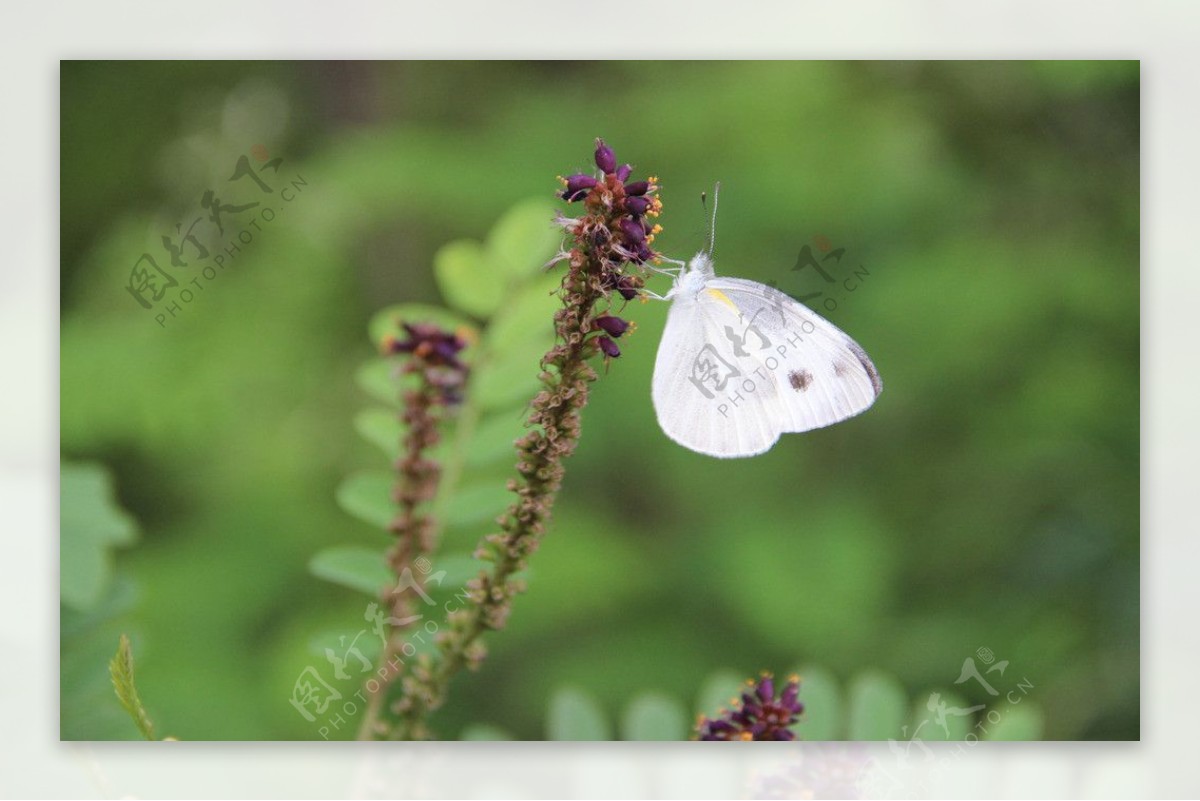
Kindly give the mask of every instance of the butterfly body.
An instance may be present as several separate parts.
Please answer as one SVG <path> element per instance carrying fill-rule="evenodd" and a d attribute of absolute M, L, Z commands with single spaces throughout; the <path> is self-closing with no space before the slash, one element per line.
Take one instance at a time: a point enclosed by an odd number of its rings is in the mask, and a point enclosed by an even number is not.
<path fill-rule="evenodd" d="M 883 388 L 879 374 L 863 349 L 835 326 L 783 292 L 754 281 L 716 276 L 711 256 L 702 252 L 680 271 L 666 297 L 672 304 L 656 360 L 652 393 L 659 424 L 671 439 L 697 452 L 724 458 L 751 456 L 767 451 L 783 433 L 807 431 L 836 423 L 868 409 Z"/>

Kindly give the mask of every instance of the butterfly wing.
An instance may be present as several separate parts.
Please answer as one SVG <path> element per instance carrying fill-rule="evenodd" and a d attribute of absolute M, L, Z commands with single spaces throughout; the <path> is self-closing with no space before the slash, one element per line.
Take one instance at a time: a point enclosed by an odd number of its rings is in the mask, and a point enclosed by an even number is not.
<path fill-rule="evenodd" d="M 779 291 L 750 280 L 713 277 L 694 298 L 681 298 L 673 304 L 656 363 L 653 396 L 660 424 L 669 437 L 691 449 L 719 457 L 751 456 L 769 449 L 783 432 L 801 432 L 827 426 L 862 412 L 872 404 L 883 387 L 878 372 L 863 349 L 848 336 L 802 304 Z"/>
<path fill-rule="evenodd" d="M 725 327 L 739 327 L 739 317 L 733 309 L 701 291 L 698 296 L 677 298 L 672 303 L 657 355 L 653 378 L 652 395 L 659 424 L 668 437 L 691 450 L 718 457 L 750 456 L 767 450 L 781 434 L 782 411 L 776 408 L 756 409 L 750 408 L 763 402 L 763 396 L 755 396 L 741 406 L 742 414 L 731 414 L 730 404 L 725 400 L 726 391 L 732 392 L 742 377 L 741 369 L 730 358 L 725 345 Z"/>
<path fill-rule="evenodd" d="M 756 378 L 766 373 L 771 379 L 760 382 L 760 388 L 775 392 L 786 412 L 783 428 L 785 432 L 802 432 L 831 425 L 863 412 L 871 406 L 882 390 L 882 381 L 878 371 L 862 347 L 834 325 L 783 292 L 756 282 L 743 279 L 718 277 L 711 280 L 707 286 L 724 294 L 736 305 L 751 332 L 742 350 L 756 367 Z"/>

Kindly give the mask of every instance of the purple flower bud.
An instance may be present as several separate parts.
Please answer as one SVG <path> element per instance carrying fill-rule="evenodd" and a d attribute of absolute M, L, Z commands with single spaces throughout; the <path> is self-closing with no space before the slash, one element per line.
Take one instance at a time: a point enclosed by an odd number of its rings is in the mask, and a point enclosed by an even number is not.
<path fill-rule="evenodd" d="M 606 357 L 615 358 L 620 356 L 620 349 L 613 340 L 606 336 L 601 336 L 597 338 L 597 342 L 600 349 Z"/>
<path fill-rule="evenodd" d="M 593 321 L 593 325 L 597 328 L 604 331 L 614 338 L 618 338 L 629 329 L 629 323 L 618 317 L 607 315 L 602 315 Z"/>
<path fill-rule="evenodd" d="M 624 218 L 620 220 L 619 226 L 627 241 L 632 245 L 636 245 L 644 242 L 646 233 L 643 227 L 640 223 L 629 218 Z"/>
<path fill-rule="evenodd" d="M 623 182 L 628 179 L 628 178 L 632 172 L 632 165 L 628 164 L 623 164 L 616 170 L 616 177 Z"/>
<path fill-rule="evenodd" d="M 445 331 L 433 324 L 402 322 L 402 327 L 408 336 L 408 340 L 400 340 L 390 336 L 383 341 L 384 351 L 390 353 L 410 353 L 424 361 L 426 365 L 436 367 L 448 367 L 457 370 L 466 370 L 465 366 L 458 360 L 457 355 L 467 344 L 453 332 Z"/>
<path fill-rule="evenodd" d="M 638 181 L 625 185 L 625 192 L 627 196 L 640 196 L 645 194 L 649 191 L 650 185 L 648 181 Z"/>
<path fill-rule="evenodd" d="M 781 705 L 793 712 L 798 714 L 803 711 L 803 704 L 798 702 L 798 694 L 799 686 L 798 682 L 790 681 L 789 682 L 781 695 Z"/>
<path fill-rule="evenodd" d="M 757 695 L 759 700 L 764 703 L 769 702 L 774 696 L 774 684 L 773 679 L 769 674 L 762 677 L 757 687 Z"/>
<path fill-rule="evenodd" d="M 654 252 L 644 241 L 637 246 L 634 255 L 634 261 L 641 263 L 652 260 L 655 256 Z"/>
<path fill-rule="evenodd" d="M 637 281 L 632 276 L 621 276 L 617 281 L 616 288 L 625 300 L 632 300 L 638 296 L 640 288 Z"/>
<path fill-rule="evenodd" d="M 597 138 L 596 143 L 595 158 L 595 162 L 598 168 L 606 174 L 611 174 L 615 172 L 616 168 L 616 164 L 615 155 L 612 149 L 607 146 L 602 139 Z"/>
<path fill-rule="evenodd" d="M 651 201 L 643 196 L 635 196 L 631 197 L 626 197 L 624 203 L 626 210 L 631 214 L 637 216 L 644 215 L 651 205 Z"/>
<path fill-rule="evenodd" d="M 597 185 L 597 179 L 592 176 L 583 174 L 570 175 L 566 180 L 567 184 L 561 195 L 569 202 L 581 199 L 591 189 Z"/>

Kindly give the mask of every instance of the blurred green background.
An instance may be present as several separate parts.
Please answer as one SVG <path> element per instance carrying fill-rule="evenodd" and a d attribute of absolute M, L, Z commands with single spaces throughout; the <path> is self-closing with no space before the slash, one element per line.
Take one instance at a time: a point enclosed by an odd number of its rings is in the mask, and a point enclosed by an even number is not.
<path fill-rule="evenodd" d="M 137 736 L 112 699 L 105 666 L 122 630 L 132 634 L 141 691 L 160 732 L 186 739 L 292 739 L 318 736 L 288 702 L 298 673 L 321 660 L 322 636 L 361 628 L 364 596 L 314 577 L 307 564 L 324 547 L 386 545 L 383 534 L 339 509 L 334 492 L 347 475 L 387 464 L 355 431 L 354 415 L 371 404 L 354 373 L 374 353 L 366 323 L 379 309 L 405 300 L 441 304 L 430 266 L 441 244 L 482 237 L 513 203 L 541 196 L 552 206 L 557 174 L 591 170 L 592 138 L 604 135 L 621 160 L 662 181 L 661 251 L 685 259 L 702 246 L 706 222 L 699 193 L 722 181 L 716 269 L 837 304 L 811 303 L 868 349 L 886 384 L 870 413 L 830 429 L 789 437 L 754 460 L 715 460 L 678 448 L 657 429 L 648 387 L 665 305 L 631 305 L 625 315 L 640 326 L 595 389 L 549 535 L 534 559 L 532 581 L 481 673 L 460 679 L 434 725 L 448 738 L 479 722 L 524 739 L 545 737 L 551 695 L 572 686 L 614 718 L 638 692 L 655 691 L 691 702 L 716 670 L 740 676 L 815 664 L 838 682 L 878 670 L 920 703 L 931 688 L 952 687 L 965 660 L 986 647 L 1032 684 L 1046 739 L 1136 739 L 1139 735 L 1139 70 L 1137 62 L 719 63 L 409 63 L 63 63 L 61 78 L 61 444 L 64 461 L 101 463 L 130 522 L 110 525 L 102 548 L 68 541 L 64 474 L 62 737 L 87 740 Z M 214 186 L 225 204 L 260 197 L 248 180 L 227 184 L 235 162 L 258 144 L 283 163 L 266 181 L 305 180 L 293 203 L 163 327 L 124 288 L 143 251 L 172 271 L 159 240 L 202 214 L 201 195 Z M 827 241 L 846 250 L 832 286 L 793 266 L 802 247 Z M 93 592 L 69 593 L 68 565 L 87 551 Z M 448 533 L 445 548 L 466 551 L 481 530 Z M 958 685 L 964 702 L 989 702 L 977 685 Z"/>

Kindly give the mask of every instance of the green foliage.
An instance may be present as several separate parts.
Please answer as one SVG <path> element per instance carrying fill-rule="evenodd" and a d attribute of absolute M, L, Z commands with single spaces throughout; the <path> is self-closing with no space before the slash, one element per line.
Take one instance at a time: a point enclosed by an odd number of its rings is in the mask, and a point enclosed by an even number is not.
<path fill-rule="evenodd" d="M 60 469 L 60 534 L 61 538 L 60 591 L 62 603 L 81 611 L 93 608 L 107 590 L 112 576 L 112 551 L 115 547 L 132 545 L 136 540 L 137 528 L 132 518 L 117 506 L 111 478 L 102 466 L 92 463 L 71 463 L 64 461 Z"/>
<path fill-rule="evenodd" d="M 60 737 L 64 740 L 99 739 L 106 740 L 137 739 L 138 732 L 115 699 L 111 679 L 105 667 L 112 655 L 112 643 L 135 623 L 132 618 L 137 606 L 138 594 L 129 576 L 118 573 L 110 584 L 104 597 L 92 608 L 83 613 L 63 604 L 60 615 Z"/>
<path fill-rule="evenodd" d="M 802 721 L 795 729 L 798 736 L 811 741 L 825 741 L 839 739 L 846 727 L 846 714 L 840 686 L 836 678 L 828 671 L 819 667 L 806 666 L 795 672 L 801 677 L 801 690 L 800 697 L 805 706 Z"/>
<path fill-rule="evenodd" d="M 730 707 L 731 703 L 739 696 L 743 688 L 744 677 L 733 670 L 722 670 L 709 675 L 702 684 L 699 691 L 696 705 L 697 713 L 706 717 L 715 717 L 722 711 Z"/>
<path fill-rule="evenodd" d="M 1040 707 L 1031 702 L 1022 702 L 1021 705 L 1009 707 L 1000 718 L 999 722 L 990 725 L 981 739 L 1000 741 L 1027 741 L 1041 739 L 1044 728 L 1044 719 Z"/>
<path fill-rule="evenodd" d="M 518 204 L 498 221 L 484 244 L 464 240 L 444 246 L 436 256 L 434 269 L 441 292 L 453 310 L 426 304 L 398 304 L 374 314 L 368 326 L 369 337 L 378 344 L 388 337 L 405 338 L 402 323 L 432 323 L 458 333 L 469 344 L 460 356 L 472 369 L 466 399 L 442 434 L 442 443 L 428 455 L 443 462 L 442 482 L 436 503 L 437 518 L 448 530 L 463 529 L 493 520 L 508 505 L 511 495 L 493 467 L 514 456 L 513 443 L 523 430 L 523 406 L 537 389 L 538 360 L 553 344 L 552 314 L 559 303 L 552 293 L 558 279 L 542 274 L 542 267 L 556 251 L 560 236 L 552 225 L 553 206 L 539 199 Z M 374 407 L 358 412 L 353 425 L 361 436 L 394 460 L 406 431 L 394 408 L 407 379 L 398 373 L 395 358 L 377 357 L 358 370 L 359 385 L 375 399 L 390 403 L 393 409 Z M 375 596 L 391 577 L 384 566 L 382 548 L 336 547 L 320 551 L 309 566 L 316 576 Z M 397 512 L 392 496 L 397 476 L 385 470 L 362 470 L 349 475 L 336 490 L 337 504 L 351 516 L 385 531 Z M 478 572 L 480 565 L 469 556 L 434 556 L 434 568 L 446 571 L 441 588 L 457 588 Z M 497 291 L 496 274 L 504 275 L 505 290 Z M 483 321 L 482 328 L 468 320 L 468 315 Z"/>
<path fill-rule="evenodd" d="M 391 499 L 392 490 L 396 480 L 394 474 L 382 470 L 358 471 L 349 477 L 338 487 L 336 496 L 339 505 L 348 513 L 365 522 L 385 530 L 395 516 L 396 512 L 394 503 Z"/>
<path fill-rule="evenodd" d="M 154 728 L 140 698 L 135 683 L 132 649 L 128 635 L 121 634 L 117 651 L 108 665 L 114 691 L 119 701 L 145 739 L 155 740 Z"/>
<path fill-rule="evenodd" d="M 63 739 L 125 739 L 132 734 L 127 719 L 113 702 L 113 688 L 125 702 L 115 673 L 110 680 L 103 670 L 114 640 L 121 637 L 122 649 L 127 650 L 128 640 L 122 629 L 127 625 L 138 596 L 132 580 L 113 567 L 113 547 L 133 545 L 139 528 L 133 518 L 116 503 L 114 483 L 108 470 L 97 463 L 72 463 L 64 460 L 61 466 L 60 515 L 61 557 L 60 614 L 60 685 L 61 735 Z M 127 675 L 132 676 L 131 655 Z"/>
<path fill-rule="evenodd" d="M 689 722 L 684 706 L 677 700 L 662 693 L 654 692 L 645 692 L 633 698 L 625 708 L 621 721 L 621 739 L 636 741 L 677 741 L 687 739 Z"/>
<path fill-rule="evenodd" d="M 312 573 L 318 577 L 334 583 L 372 595 L 377 595 L 382 587 L 395 580 L 385 563 L 382 553 L 377 550 L 360 546 L 338 546 L 323 550 L 314 556 L 308 565 Z"/>
<path fill-rule="evenodd" d="M 546 737 L 550 740 L 598 741 L 612 739 L 612 727 L 605 714 L 594 698 L 580 690 L 572 687 L 559 688 L 551 697 L 546 720 Z"/>
<path fill-rule="evenodd" d="M 850 685 L 848 709 L 848 738 L 852 740 L 885 740 L 889 738 L 899 738 L 907 721 L 909 702 L 900 683 L 892 677 L 875 672 L 860 674 Z"/>

